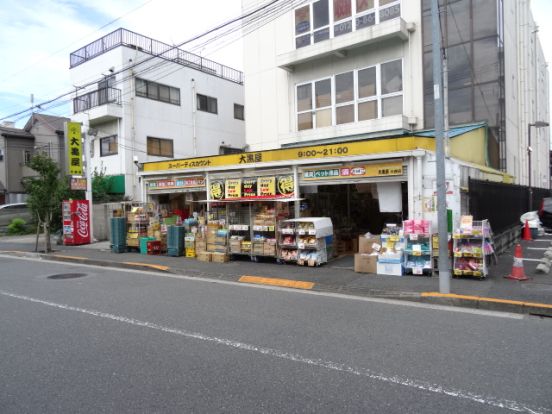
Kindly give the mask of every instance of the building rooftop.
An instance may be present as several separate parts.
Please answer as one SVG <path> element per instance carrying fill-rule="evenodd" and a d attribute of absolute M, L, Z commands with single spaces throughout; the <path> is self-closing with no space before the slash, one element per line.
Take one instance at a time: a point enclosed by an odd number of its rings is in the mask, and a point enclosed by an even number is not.
<path fill-rule="evenodd" d="M 70 121 L 69 118 L 50 115 L 42 114 L 33 114 L 29 119 L 23 128 L 27 131 L 31 131 L 30 130 L 34 124 L 39 122 L 46 126 L 54 132 L 64 132 L 64 123 Z"/>
<path fill-rule="evenodd" d="M 6 137 L 21 138 L 25 138 L 34 139 L 34 135 L 28 132 L 24 129 L 8 127 L 0 125 L 0 135 Z"/>
<path fill-rule="evenodd" d="M 139 34 L 123 28 L 120 28 L 102 37 L 75 51 L 70 54 L 70 69 L 91 60 L 117 47 L 122 46 L 128 47 L 156 57 L 198 70 L 239 84 L 243 84 L 243 73 L 237 70 L 186 51 L 179 48 Z"/>

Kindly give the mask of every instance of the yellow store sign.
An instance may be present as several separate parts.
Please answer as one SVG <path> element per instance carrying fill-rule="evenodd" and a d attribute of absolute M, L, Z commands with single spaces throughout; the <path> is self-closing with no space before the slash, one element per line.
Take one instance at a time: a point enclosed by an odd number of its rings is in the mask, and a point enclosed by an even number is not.
<path fill-rule="evenodd" d="M 260 163 L 295 160 L 322 160 L 331 158 L 405 151 L 420 149 L 434 150 L 434 138 L 406 137 L 383 139 L 373 139 L 362 141 L 314 146 L 271 150 L 265 151 L 192 158 L 186 159 L 145 163 L 143 168 L 145 172 L 173 170 L 199 169 L 237 165 L 245 166 Z"/>
<path fill-rule="evenodd" d="M 67 122 L 67 138 L 68 164 L 68 171 L 70 175 L 83 175 L 82 146 L 81 128 L 81 124 L 77 122 Z"/>
<path fill-rule="evenodd" d="M 353 179 L 367 177 L 374 177 L 397 176 L 403 175 L 403 166 L 401 162 L 391 162 L 385 163 L 331 167 L 312 169 L 308 169 L 303 172 L 303 179 L 308 181 L 312 180 Z"/>

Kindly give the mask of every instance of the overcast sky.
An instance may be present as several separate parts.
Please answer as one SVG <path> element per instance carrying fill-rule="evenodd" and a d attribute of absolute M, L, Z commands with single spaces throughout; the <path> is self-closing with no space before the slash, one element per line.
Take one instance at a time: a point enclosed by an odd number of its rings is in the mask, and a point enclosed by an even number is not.
<path fill-rule="evenodd" d="M 0 0 L 0 49 L 2 60 L 0 67 L 0 118 L 30 107 L 30 95 L 34 94 L 35 104 L 57 96 L 72 89 L 69 73 L 69 54 L 73 51 L 119 27 L 125 28 L 170 44 L 180 43 L 217 25 L 241 14 L 241 0 L 187 1 L 179 0 L 19 0 Z M 548 62 L 552 62 L 552 25 L 545 25 L 552 17 L 552 0 L 532 0 L 533 12 L 540 27 L 539 34 Z M 197 50 L 185 46 L 186 49 L 229 66 L 242 70 L 242 52 L 240 40 L 222 48 L 218 45 Z M 68 115 L 69 107 L 65 106 L 46 113 Z M 26 120 L 26 116 L 17 122 L 18 127 Z"/>

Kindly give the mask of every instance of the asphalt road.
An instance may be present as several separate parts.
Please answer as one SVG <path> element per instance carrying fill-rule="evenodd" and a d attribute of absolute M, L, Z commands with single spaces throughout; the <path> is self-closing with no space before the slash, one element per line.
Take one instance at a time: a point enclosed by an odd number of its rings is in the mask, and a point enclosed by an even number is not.
<path fill-rule="evenodd" d="M 552 320 L 532 317 L 359 298 L 239 285 L 219 281 L 170 277 L 160 274 L 55 263 L 0 256 L 0 413 L 184 413 L 335 412 L 435 413 L 452 412 L 475 413 L 510 412 L 552 413 Z M 82 278 L 54 280 L 47 276 L 77 272 L 87 274 Z"/>

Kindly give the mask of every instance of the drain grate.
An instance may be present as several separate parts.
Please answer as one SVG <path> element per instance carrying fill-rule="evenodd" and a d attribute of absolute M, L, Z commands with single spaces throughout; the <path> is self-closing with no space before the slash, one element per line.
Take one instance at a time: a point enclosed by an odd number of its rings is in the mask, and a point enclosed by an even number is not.
<path fill-rule="evenodd" d="M 58 280 L 80 278 L 88 275 L 84 273 L 63 273 L 61 274 L 56 274 L 46 277 L 50 279 Z"/>

